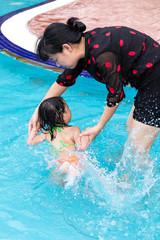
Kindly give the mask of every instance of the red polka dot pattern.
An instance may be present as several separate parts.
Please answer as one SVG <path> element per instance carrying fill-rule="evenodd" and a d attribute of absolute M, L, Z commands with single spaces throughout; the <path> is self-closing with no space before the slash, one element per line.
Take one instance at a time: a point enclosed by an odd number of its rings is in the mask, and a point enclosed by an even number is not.
<path fill-rule="evenodd" d="M 134 56 L 136 53 L 137 52 L 131 51 L 127 54 L 130 56 Z"/>
<path fill-rule="evenodd" d="M 112 34 L 109 32 L 104 35 L 109 36 Z"/>
<path fill-rule="evenodd" d="M 72 75 L 68 75 L 67 77 L 66 75 L 66 79 L 71 79 L 72 77 Z"/>
<path fill-rule="evenodd" d="M 92 60 L 95 64 L 95 59 L 96 58 L 92 57 Z"/>
<path fill-rule="evenodd" d="M 136 33 L 134 31 L 130 31 L 131 34 L 135 34 L 136 36 Z"/>
<path fill-rule="evenodd" d="M 147 63 L 146 66 L 148 68 L 150 68 L 154 65 L 151 63 Z"/>
<path fill-rule="evenodd" d="M 95 50 L 96 49 L 100 47 L 98 46 L 100 45 L 96 44 L 93 46 Z"/>
<path fill-rule="evenodd" d="M 66 86 L 73 85 L 75 81 L 77 76 L 82 68 L 84 69 L 84 64 L 86 63 L 85 69 L 87 69 L 88 73 L 94 77 L 97 81 L 102 82 L 107 85 L 107 89 L 109 90 L 107 105 L 113 107 L 125 97 L 125 94 L 122 87 L 129 84 L 133 87 L 140 85 L 139 79 L 144 72 L 148 69 L 155 65 L 160 59 L 160 47 L 159 43 L 145 35 L 135 30 L 125 27 L 115 26 L 111 27 L 95 29 L 85 33 L 86 45 L 85 57 L 88 57 L 83 61 L 78 63 L 77 67 L 75 72 L 67 70 L 62 76 L 58 78 L 58 81 L 61 86 Z M 102 58 L 100 54 L 104 54 Z M 121 76 L 121 72 L 124 77 Z"/>
<path fill-rule="evenodd" d="M 160 47 L 156 44 L 153 44 L 155 48 L 156 47 Z"/>
<path fill-rule="evenodd" d="M 143 50 L 144 52 L 146 47 L 145 46 L 145 42 L 143 42 Z"/>
<path fill-rule="evenodd" d="M 123 96 L 123 92 L 122 90 L 120 97 L 120 100 Z"/>
<path fill-rule="evenodd" d="M 121 69 L 121 66 L 119 65 L 118 64 L 117 71 L 118 73 Z"/>
<path fill-rule="evenodd" d="M 112 88 L 110 88 L 109 91 L 113 94 L 114 93 L 114 89 Z"/>
<path fill-rule="evenodd" d="M 137 70 L 133 70 L 133 74 L 137 74 Z"/>
<path fill-rule="evenodd" d="M 110 62 L 106 62 L 105 66 L 108 68 L 112 67 L 111 66 L 111 63 Z"/>
<path fill-rule="evenodd" d="M 123 40 L 121 38 L 120 43 L 121 48 L 123 45 Z"/>

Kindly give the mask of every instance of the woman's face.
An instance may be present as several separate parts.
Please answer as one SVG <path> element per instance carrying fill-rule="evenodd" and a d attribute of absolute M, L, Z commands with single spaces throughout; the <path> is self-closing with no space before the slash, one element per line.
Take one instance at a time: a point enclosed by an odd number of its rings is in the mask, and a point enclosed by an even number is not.
<path fill-rule="evenodd" d="M 65 112 L 63 114 L 63 118 L 65 123 L 68 124 L 71 120 L 71 112 L 68 106 L 64 100 L 65 106 Z"/>
<path fill-rule="evenodd" d="M 64 44 L 63 47 L 63 48 L 62 52 L 54 54 L 50 54 L 49 57 L 53 59 L 56 63 L 59 68 L 61 66 L 65 68 L 73 69 L 75 68 L 79 60 L 79 57 L 77 53 L 76 48 L 72 45 L 68 44 Z"/>

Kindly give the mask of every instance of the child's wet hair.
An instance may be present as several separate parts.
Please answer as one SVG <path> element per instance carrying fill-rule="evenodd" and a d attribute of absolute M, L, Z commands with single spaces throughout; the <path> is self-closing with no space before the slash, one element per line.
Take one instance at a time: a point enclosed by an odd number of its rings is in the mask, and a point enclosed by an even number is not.
<path fill-rule="evenodd" d="M 78 21 L 78 18 L 73 17 L 68 19 L 67 24 L 55 22 L 51 24 L 46 28 L 42 37 L 38 40 L 37 45 L 37 54 L 41 60 L 46 61 L 49 59 L 49 55 L 58 53 L 62 52 L 62 48 L 63 44 L 69 44 L 69 43 L 73 44 L 80 43 L 81 39 L 86 28 L 85 24 L 81 23 L 83 22 Z"/>
<path fill-rule="evenodd" d="M 53 128 L 56 127 L 64 125 L 65 126 L 69 126 L 64 122 L 63 115 L 65 111 L 65 103 L 62 97 L 52 97 L 47 99 L 42 102 L 41 103 L 38 110 L 38 115 L 40 126 L 43 129 L 51 133 L 51 141 L 54 137 L 52 131 Z"/>

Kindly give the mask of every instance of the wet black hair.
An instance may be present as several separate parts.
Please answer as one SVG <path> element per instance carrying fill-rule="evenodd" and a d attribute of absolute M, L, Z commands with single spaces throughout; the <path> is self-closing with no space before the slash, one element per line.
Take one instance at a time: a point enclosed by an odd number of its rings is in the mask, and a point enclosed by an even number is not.
<path fill-rule="evenodd" d="M 85 34 L 82 33 L 86 30 L 86 26 L 82 22 L 78 21 L 78 18 L 72 17 L 68 19 L 67 24 L 55 22 L 51 24 L 46 28 L 42 37 L 38 40 L 36 50 L 37 54 L 42 61 L 47 61 L 49 58 L 49 54 L 55 54 L 61 52 L 62 52 L 62 48 L 63 44 L 70 44 L 68 43 L 74 44 L 78 43 L 81 41 L 81 37 Z"/>
<path fill-rule="evenodd" d="M 40 127 L 48 132 L 50 132 L 52 141 L 55 136 L 53 134 L 52 130 L 54 127 L 63 126 L 61 125 L 68 126 L 64 121 L 63 116 L 63 115 L 65 111 L 65 103 L 62 97 L 52 97 L 47 99 L 46 99 L 42 102 L 41 103 L 38 110 L 38 118 L 40 125 Z"/>

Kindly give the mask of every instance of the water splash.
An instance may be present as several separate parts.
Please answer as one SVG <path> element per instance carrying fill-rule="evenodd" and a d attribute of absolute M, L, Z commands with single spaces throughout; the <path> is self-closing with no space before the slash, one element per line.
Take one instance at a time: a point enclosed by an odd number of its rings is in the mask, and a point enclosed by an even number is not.
<path fill-rule="evenodd" d="M 148 209 L 148 204 L 154 203 L 157 207 L 158 200 L 156 190 L 159 185 L 159 179 L 158 172 L 155 171 L 155 162 L 150 159 L 149 155 L 143 155 L 139 152 L 133 153 L 131 144 L 128 142 L 119 162 L 116 162 L 116 168 L 112 171 L 99 166 L 98 160 L 92 156 L 94 152 L 85 152 L 85 154 L 81 160 L 81 164 L 83 165 L 83 173 L 79 178 L 63 191 L 63 212 L 65 221 L 79 232 L 84 235 L 94 239 L 117 239 L 117 233 L 120 239 L 136 239 L 135 234 L 139 235 L 143 235 L 142 229 L 147 232 L 146 226 L 151 227 L 149 220 L 149 217 L 151 213 Z M 139 220 L 139 225 L 132 233 L 132 230 L 135 225 L 137 217 Z M 155 235 L 153 228 L 150 233 L 150 236 Z M 146 238 L 145 232 L 144 235 Z"/>

